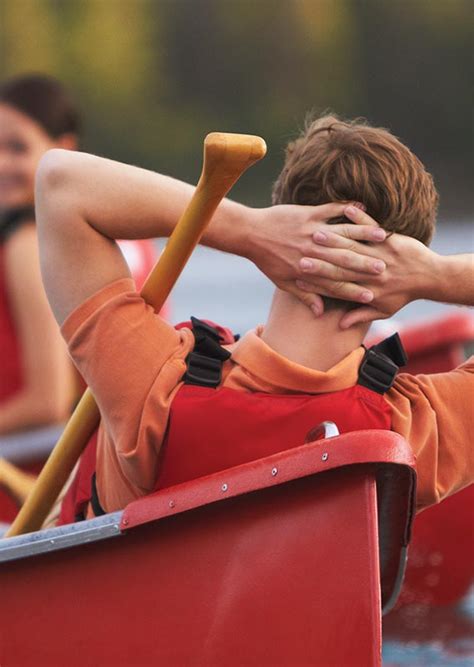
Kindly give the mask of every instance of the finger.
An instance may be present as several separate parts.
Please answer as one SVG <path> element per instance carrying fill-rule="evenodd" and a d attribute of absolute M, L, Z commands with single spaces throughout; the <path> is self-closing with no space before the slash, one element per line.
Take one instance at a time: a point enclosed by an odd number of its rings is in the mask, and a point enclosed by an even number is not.
<path fill-rule="evenodd" d="M 306 208 L 312 208 L 312 213 L 310 217 L 313 221 L 321 221 L 325 222 L 330 219 L 339 217 L 344 215 L 344 211 L 347 207 L 347 203 L 329 203 Z"/>
<path fill-rule="evenodd" d="M 365 205 L 361 202 L 346 202 L 342 203 L 331 202 L 333 203 L 322 204 L 312 207 L 307 206 L 306 208 L 313 208 L 313 214 L 311 217 L 315 220 L 323 221 L 342 216 L 345 210 L 349 205 L 362 211 L 366 210 Z"/>
<path fill-rule="evenodd" d="M 378 274 L 382 273 L 386 265 L 378 260 L 374 260 L 346 251 L 334 250 L 328 254 L 328 261 L 318 258 L 302 258 L 299 265 L 302 272 L 306 275 L 310 274 L 315 276 L 327 278 L 336 281 L 350 281 L 354 282 L 361 281 L 369 275 Z"/>
<path fill-rule="evenodd" d="M 298 289 L 312 293 L 316 292 L 323 296 L 366 304 L 371 302 L 374 297 L 374 293 L 365 287 L 361 286 L 356 283 L 340 281 L 339 282 L 318 277 L 315 281 L 297 279 L 295 283 Z"/>
<path fill-rule="evenodd" d="M 299 288 L 296 282 L 285 286 L 285 290 L 295 296 L 310 309 L 317 318 L 324 313 L 324 306 L 323 301 L 320 295 L 315 293 L 314 288 L 307 290 Z"/>
<path fill-rule="evenodd" d="M 316 243 L 333 247 L 352 247 L 352 241 L 381 242 L 385 240 L 387 235 L 385 231 L 381 228 L 368 225 L 355 225 L 351 223 L 347 224 L 339 224 L 331 225 L 331 230 L 326 228 L 318 230 L 313 234 L 313 239 Z M 361 253 L 364 246 L 360 246 Z"/>
<path fill-rule="evenodd" d="M 353 222 L 357 224 L 367 225 L 379 227 L 379 224 L 364 211 L 359 208 L 351 205 L 345 207 L 344 211 L 344 215 Z"/>
<path fill-rule="evenodd" d="M 373 307 L 361 307 L 354 310 L 347 312 L 342 318 L 339 325 L 341 329 L 347 329 L 357 324 L 368 323 L 378 319 L 386 319 L 389 315 Z"/>
<path fill-rule="evenodd" d="M 310 272 L 330 278 L 339 279 L 350 280 L 349 274 L 341 273 L 341 270 L 349 270 L 356 276 L 353 280 L 359 280 L 363 277 L 355 275 L 353 272 L 369 274 L 381 274 L 386 268 L 386 264 L 382 260 L 347 249 L 343 249 L 329 248 L 321 246 L 317 246 L 313 249 L 312 258 L 305 257 L 300 260 L 300 268 L 306 273 Z M 328 268 L 332 267 L 332 273 Z"/>

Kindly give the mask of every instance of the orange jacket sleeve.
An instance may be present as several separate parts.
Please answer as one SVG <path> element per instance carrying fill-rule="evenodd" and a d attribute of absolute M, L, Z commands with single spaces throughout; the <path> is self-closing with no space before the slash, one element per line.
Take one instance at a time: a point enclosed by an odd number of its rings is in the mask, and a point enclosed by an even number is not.
<path fill-rule="evenodd" d="M 418 487 L 417 504 L 419 510 L 436 503 L 473 482 L 474 478 L 474 461 L 472 440 L 474 431 L 474 356 L 452 372 L 427 375 L 416 375 L 400 374 L 391 390 L 387 393 L 387 399 L 392 407 L 392 429 L 405 437 L 412 447 L 417 458 Z"/>
<path fill-rule="evenodd" d="M 137 497 L 151 491 L 155 480 L 157 458 L 167 424 L 169 408 L 186 368 L 185 359 L 194 344 L 194 337 L 189 329 L 177 330 L 153 312 L 136 291 L 131 279 L 123 279 L 108 285 L 79 306 L 63 324 L 62 331 L 74 361 L 93 393 L 102 415 L 97 461 L 97 481 L 102 505 L 109 511 L 122 507 Z"/>

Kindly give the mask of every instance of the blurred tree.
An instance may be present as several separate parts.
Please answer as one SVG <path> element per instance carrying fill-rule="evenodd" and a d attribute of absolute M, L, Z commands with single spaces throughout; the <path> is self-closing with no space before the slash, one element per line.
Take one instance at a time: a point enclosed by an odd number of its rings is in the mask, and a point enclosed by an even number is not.
<path fill-rule="evenodd" d="M 47 71 L 68 81 L 86 114 L 86 149 L 195 180 L 199 171 L 202 137 L 214 129 L 261 133 L 269 143 L 269 156 L 238 184 L 237 195 L 257 204 L 268 202 L 270 184 L 280 168 L 283 146 L 302 124 L 307 110 L 319 112 L 329 108 L 347 116 L 366 115 L 371 122 L 389 127 L 418 153 L 435 175 L 441 193 L 443 214 L 469 214 L 473 153 L 471 120 L 472 62 L 472 0 L 208 0 L 0 0 L 0 77 L 33 70 Z"/>
<path fill-rule="evenodd" d="M 404 140 L 423 160 L 432 171 L 442 192 L 441 205 L 444 212 L 463 212 L 470 198 L 469 174 L 473 168 L 472 97 L 472 61 L 473 13 L 471 0 L 420 0 L 410 3 L 401 2 L 381 3 L 376 0 L 352 0 L 358 11 L 354 13 L 354 28 L 361 41 L 361 63 L 366 79 L 367 98 L 362 110 L 372 121 L 387 126 Z"/>

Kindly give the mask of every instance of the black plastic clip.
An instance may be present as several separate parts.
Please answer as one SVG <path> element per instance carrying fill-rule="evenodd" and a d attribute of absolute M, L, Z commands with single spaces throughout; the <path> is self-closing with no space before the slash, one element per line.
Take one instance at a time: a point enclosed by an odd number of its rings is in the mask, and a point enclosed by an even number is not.
<path fill-rule="evenodd" d="M 195 339 L 195 346 L 193 351 L 188 356 L 186 360 L 187 370 L 183 377 L 184 383 L 187 384 L 214 388 L 220 385 L 222 376 L 222 368 L 223 362 L 230 358 L 231 354 L 220 345 L 220 339 L 218 331 L 209 325 L 193 317 L 191 317 Z"/>
<path fill-rule="evenodd" d="M 358 384 L 362 385 L 375 392 L 381 394 L 385 393 L 392 387 L 400 366 L 407 364 L 407 357 L 399 336 L 397 332 L 383 341 L 367 350 L 359 370 Z"/>

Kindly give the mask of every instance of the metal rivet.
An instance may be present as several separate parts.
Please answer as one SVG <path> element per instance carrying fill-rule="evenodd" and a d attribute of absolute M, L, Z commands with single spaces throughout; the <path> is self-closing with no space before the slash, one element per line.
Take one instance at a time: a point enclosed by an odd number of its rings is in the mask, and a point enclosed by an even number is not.
<path fill-rule="evenodd" d="M 222 491 L 225 492 L 228 490 L 228 485 L 225 483 L 224 483 L 221 488 Z"/>
<path fill-rule="evenodd" d="M 169 506 L 170 508 L 174 508 L 175 506 L 175 501 L 171 500 L 169 502 Z"/>
<path fill-rule="evenodd" d="M 278 472 L 278 469 L 275 467 L 274 467 L 271 472 L 272 476 L 276 476 Z"/>
<path fill-rule="evenodd" d="M 326 451 L 324 454 L 323 452 L 321 459 L 322 457 L 322 461 L 327 461 L 328 457 L 328 453 Z"/>

